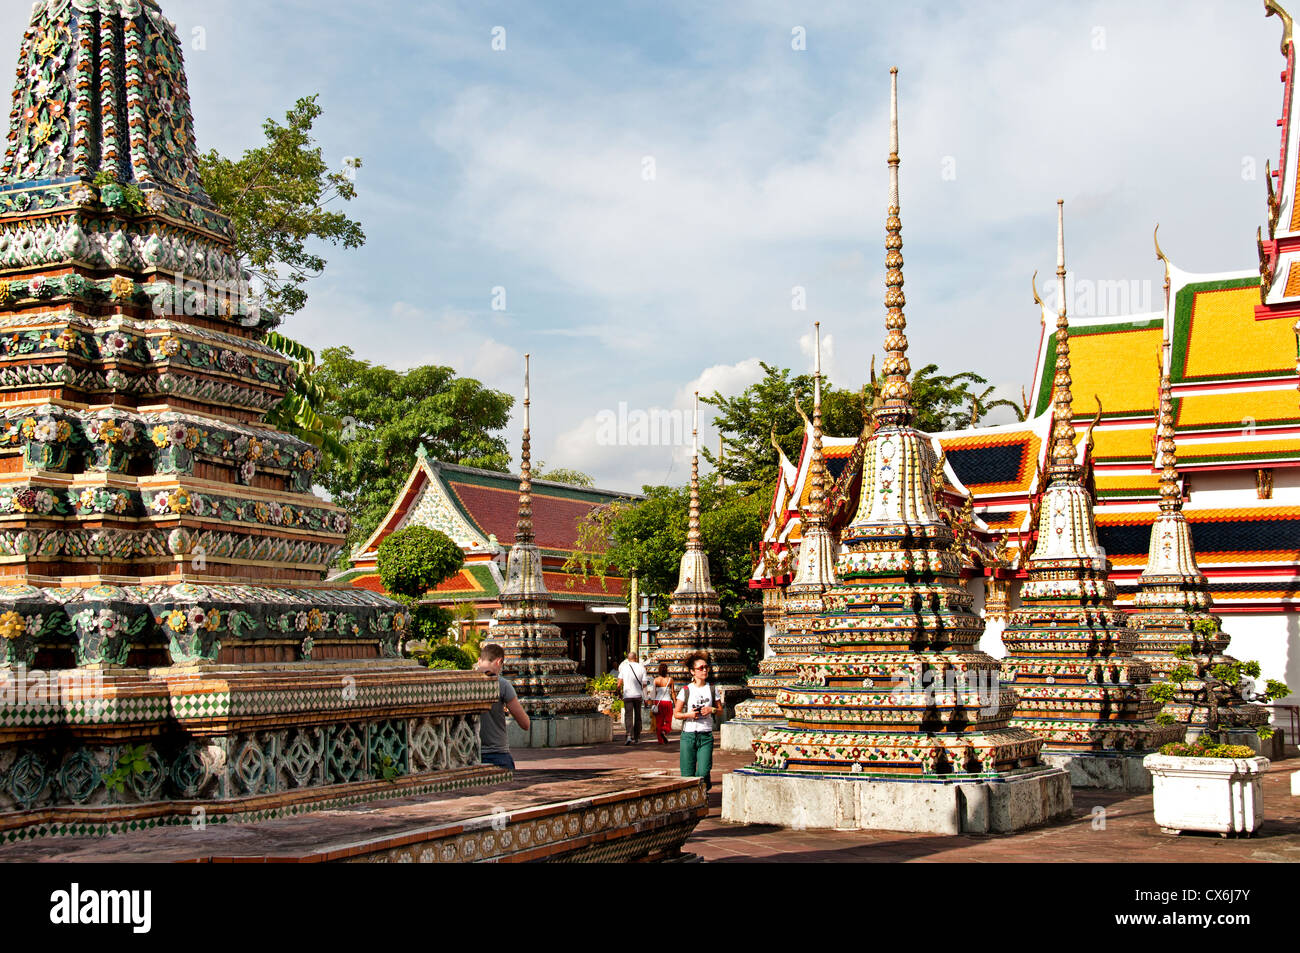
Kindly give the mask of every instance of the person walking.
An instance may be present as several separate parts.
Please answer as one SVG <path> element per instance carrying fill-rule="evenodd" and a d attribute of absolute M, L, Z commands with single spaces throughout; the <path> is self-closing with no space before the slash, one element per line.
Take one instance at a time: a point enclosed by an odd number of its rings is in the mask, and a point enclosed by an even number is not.
<path fill-rule="evenodd" d="M 628 653 L 618 670 L 618 685 L 623 701 L 623 712 L 626 735 L 625 745 L 638 743 L 642 727 L 642 714 L 641 709 L 647 681 L 647 674 L 644 666 L 640 664 L 637 653 L 633 651 Z"/>
<path fill-rule="evenodd" d="M 708 655 L 703 651 L 696 651 L 686 658 L 686 666 L 693 680 L 682 688 L 677 695 L 674 713 L 683 723 L 680 741 L 680 768 L 682 777 L 699 777 L 704 779 L 706 791 L 710 790 L 713 749 L 714 714 L 719 711 L 716 692 L 711 682 L 711 669 Z"/>
<path fill-rule="evenodd" d="M 530 719 L 519 701 L 512 683 L 501 675 L 505 654 L 503 647 L 496 643 L 484 643 L 474 670 L 496 675 L 498 684 L 498 700 L 482 717 L 480 722 L 481 762 L 514 770 L 515 764 L 510 753 L 505 715 L 508 711 L 519 727 L 526 732 L 530 730 Z"/>
<path fill-rule="evenodd" d="M 653 682 L 653 707 L 654 724 L 659 744 L 667 744 L 673 718 L 674 679 L 668 674 L 669 670 L 667 663 L 659 663 L 658 672 Z"/>

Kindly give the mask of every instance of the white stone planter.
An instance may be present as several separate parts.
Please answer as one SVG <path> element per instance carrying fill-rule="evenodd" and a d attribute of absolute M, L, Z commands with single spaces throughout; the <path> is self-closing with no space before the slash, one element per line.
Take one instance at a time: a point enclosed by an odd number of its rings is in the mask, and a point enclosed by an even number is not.
<path fill-rule="evenodd" d="M 1226 759 L 1181 757 L 1153 754 L 1146 757 L 1143 763 L 1153 778 L 1154 813 L 1157 824 L 1166 832 L 1199 831 L 1216 832 L 1226 837 L 1232 834 L 1252 834 L 1264 820 L 1261 777 L 1271 763 L 1265 758 Z"/>

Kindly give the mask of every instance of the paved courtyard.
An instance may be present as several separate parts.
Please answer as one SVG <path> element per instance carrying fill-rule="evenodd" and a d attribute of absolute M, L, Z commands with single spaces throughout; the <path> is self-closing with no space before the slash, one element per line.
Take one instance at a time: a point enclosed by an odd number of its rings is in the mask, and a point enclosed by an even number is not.
<path fill-rule="evenodd" d="M 1074 820 L 1013 835 L 968 835 L 947 837 L 916 833 L 833 831 L 792 831 L 776 827 L 727 824 L 720 819 L 722 774 L 751 762 L 749 755 L 716 749 L 709 816 L 685 844 L 687 850 L 710 862 L 1192 862 L 1300 862 L 1300 798 L 1290 795 L 1290 773 L 1300 769 L 1300 758 L 1274 763 L 1264 780 L 1265 825 L 1254 837 L 1225 839 L 1215 835 L 1166 835 L 1153 823 L 1151 796 L 1074 790 Z M 620 731 L 613 743 L 585 748 L 516 750 L 517 779 L 526 782 L 531 771 L 601 772 L 634 769 L 678 773 L 677 737 L 664 747 L 644 736 L 637 746 L 625 746 Z"/>

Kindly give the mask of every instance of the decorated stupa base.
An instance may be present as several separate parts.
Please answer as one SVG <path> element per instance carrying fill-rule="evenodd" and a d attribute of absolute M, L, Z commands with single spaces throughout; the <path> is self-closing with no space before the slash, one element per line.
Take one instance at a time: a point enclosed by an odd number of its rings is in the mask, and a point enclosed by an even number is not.
<path fill-rule="evenodd" d="M 736 706 L 735 716 L 723 726 L 721 741 L 724 750 L 751 751 L 754 744 L 768 729 L 786 727 L 787 721 L 776 699 L 779 691 L 796 681 L 799 661 L 816 651 L 818 644 L 811 630 L 811 622 L 823 609 L 820 595 L 811 598 L 794 595 L 786 598 L 783 623 L 787 630 L 767 640 L 773 655 L 760 661 L 758 674 L 749 676 L 746 685 L 753 697 Z"/>
<path fill-rule="evenodd" d="M 512 683 L 532 725 L 526 732 L 511 719 L 507 723 L 508 741 L 512 748 L 553 747 L 601 743 L 612 739 L 612 719 L 599 712 L 599 699 L 585 691 L 586 679 L 577 672 L 577 663 L 567 657 L 567 643 L 554 619 L 541 578 L 541 559 L 535 543 L 529 541 L 512 547 L 502 607 L 495 613 L 490 639 L 502 645 L 506 653 L 502 673 Z"/>
<path fill-rule="evenodd" d="M 1173 700 L 1160 710 L 1186 728 L 1186 740 L 1194 741 L 1212 724 L 1237 743 L 1262 748 L 1256 731 L 1270 722 L 1267 708 L 1246 702 L 1238 686 L 1223 686 L 1211 703 L 1211 688 L 1204 679 L 1219 665 L 1232 665 L 1236 660 L 1225 654 L 1231 639 L 1213 613 L 1207 577 L 1197 567 L 1190 529 L 1173 485 L 1166 490 L 1168 501 L 1153 525 L 1148 566 L 1140 578 L 1140 588 L 1128 624 L 1135 634 L 1134 654 L 1150 663 L 1152 681 L 1167 683 L 1176 672 L 1182 677 Z M 1161 414 L 1162 443 L 1166 467 L 1176 475 L 1171 410 Z M 1167 380 L 1162 383 L 1162 393 L 1168 390 Z"/>
<path fill-rule="evenodd" d="M 81 669 L 0 672 L 0 777 L 0 843 L 51 835 L 104 835 L 159 826 L 191 824 L 200 811 L 209 823 L 246 822 L 398 796 L 435 793 L 509 779 L 507 771 L 480 763 L 478 720 L 495 698 L 495 684 L 476 672 L 429 672 L 395 660 L 362 668 L 347 662 L 244 667 L 220 665 L 105 671 Z"/>
<path fill-rule="evenodd" d="M 477 718 L 491 704 L 489 679 L 468 673 L 450 678 L 396 658 L 410 619 L 401 606 L 376 594 L 321 582 L 348 537 L 347 513 L 311 492 L 321 451 L 264 420 L 295 385 L 298 363 L 265 342 L 279 317 L 261 309 L 240 268 L 231 225 L 203 189 L 179 37 L 154 0 L 108 3 L 59 1 L 36 3 L 21 44 L 0 184 L 0 321 L 7 345 L 0 355 L 0 821 L 5 836 L 61 832 L 68 824 L 103 834 L 133 823 L 191 822 L 196 804 L 212 817 L 309 810 L 394 783 L 430 791 L 502 775 L 478 765 Z"/>
<path fill-rule="evenodd" d="M 1176 726 L 1159 725 L 1155 719 L 1160 707 L 1142 688 L 1151 678 L 1148 662 L 1134 655 L 1135 633 L 1125 626 L 1124 614 L 1112 608 L 1114 585 L 1092 567 L 1081 569 L 1077 560 L 1031 562 L 1030 581 L 1022 587 L 1022 606 L 1014 611 L 1002 637 L 1009 653 L 1000 664 L 1005 682 L 1021 697 L 1012 725 L 1030 730 L 1044 741 L 1043 760 L 1069 771 L 1073 786 L 1139 791 L 1151 790 L 1150 774 L 1141 767 L 1142 758 L 1183 734 Z"/>
<path fill-rule="evenodd" d="M 711 679 L 725 710 L 723 720 L 733 717 L 736 706 L 749 697 L 740 654 L 735 648 L 731 631 L 722 617 L 716 594 L 711 590 L 707 593 L 676 593 L 670 603 L 669 618 L 657 636 L 655 651 L 644 663 L 649 673 L 657 673 L 659 663 L 667 663 L 669 675 L 679 686 L 689 684 L 693 678 L 687 667 L 687 660 L 694 652 L 705 651 L 709 657 Z"/>

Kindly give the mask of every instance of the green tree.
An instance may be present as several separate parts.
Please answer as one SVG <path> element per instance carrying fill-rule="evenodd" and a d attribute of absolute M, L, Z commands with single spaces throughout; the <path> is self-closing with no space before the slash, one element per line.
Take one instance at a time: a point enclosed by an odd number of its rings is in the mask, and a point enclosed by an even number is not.
<path fill-rule="evenodd" d="M 349 460 L 328 460 L 317 479 L 336 501 L 347 509 L 355 525 L 349 542 L 363 541 L 374 531 L 399 492 L 422 445 L 435 460 L 506 472 L 512 462 L 508 446 L 500 433 L 508 423 L 513 397 L 487 388 L 475 379 L 458 377 L 450 367 L 426 365 L 401 372 L 355 358 L 349 347 L 324 349 L 313 379 L 330 395 L 324 407 L 329 416 L 343 422 L 342 438 L 352 453 Z"/>
<path fill-rule="evenodd" d="M 199 157 L 199 173 L 212 200 L 231 219 L 237 260 L 242 270 L 259 282 L 260 305 L 282 316 L 299 312 L 308 301 L 304 283 L 322 273 L 327 262 L 322 255 L 308 251 L 308 241 L 321 241 L 347 248 L 358 248 L 366 241 L 361 225 L 340 211 L 325 211 L 325 206 L 337 199 L 350 202 L 357 194 L 349 171 L 331 171 L 311 135 L 313 123 L 322 113 L 315 96 L 299 99 L 283 126 L 268 118 L 263 126 L 267 144 L 247 151 L 236 161 L 213 150 Z M 315 378 L 316 356 L 304 345 L 271 331 L 265 341 L 296 362 L 297 378 L 288 394 L 266 415 L 266 422 L 321 449 L 325 456 L 347 460 L 347 450 L 338 439 L 342 423 L 325 412 L 327 395 Z M 360 160 L 353 160 L 352 170 L 360 166 Z"/>
<path fill-rule="evenodd" d="M 299 99 L 282 125 L 269 118 L 263 125 L 266 144 L 247 150 L 239 160 L 228 159 L 213 150 L 199 157 L 199 171 L 206 190 L 218 207 L 231 219 L 239 264 L 262 284 L 263 305 L 284 316 L 299 312 L 307 304 L 306 282 L 324 272 L 326 258 L 309 249 L 309 242 L 322 241 L 347 248 L 360 248 L 366 239 L 362 226 L 342 212 L 325 210 L 335 200 L 351 201 L 357 194 L 351 172 L 361 165 L 357 158 L 349 170 L 331 170 L 311 135 L 313 123 L 323 113 L 315 95 Z"/>
<path fill-rule="evenodd" d="M 535 479 L 544 480 L 571 485 L 584 488 L 591 488 L 595 486 L 594 478 L 585 473 L 572 469 L 560 467 L 547 469 L 545 461 L 539 461 L 537 468 L 532 474 Z"/>
<path fill-rule="evenodd" d="M 764 378 L 735 397 L 717 393 L 700 399 L 718 409 L 713 422 L 723 435 L 723 458 L 720 468 L 726 480 L 775 486 L 779 458 L 772 444 L 773 437 L 787 457 L 795 462 L 806 431 L 796 403 L 808 414 L 812 413 L 813 375 L 793 375 L 790 370 L 763 363 Z M 989 389 L 974 394 L 971 387 L 988 383 L 973 371 L 943 376 L 932 363 L 912 374 L 914 424 L 919 430 L 932 433 L 969 427 L 971 406 L 975 402 L 984 411 L 1009 402 L 991 401 Z M 863 433 L 866 412 L 876 397 L 882 381 L 874 379 L 860 391 L 840 389 L 823 380 L 823 430 L 832 436 L 850 436 Z M 717 469 L 719 460 L 706 448 L 702 455 Z"/>
<path fill-rule="evenodd" d="M 453 621 L 452 613 L 440 607 L 422 604 L 420 600 L 425 594 L 460 571 L 464 563 L 464 553 L 454 541 L 439 531 L 420 526 L 413 526 L 396 531 L 385 538 L 378 547 L 378 572 L 387 592 L 410 609 L 413 617 L 412 636 L 431 644 L 446 636 Z"/>

